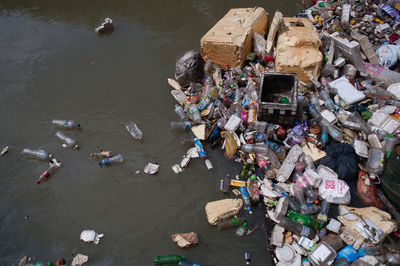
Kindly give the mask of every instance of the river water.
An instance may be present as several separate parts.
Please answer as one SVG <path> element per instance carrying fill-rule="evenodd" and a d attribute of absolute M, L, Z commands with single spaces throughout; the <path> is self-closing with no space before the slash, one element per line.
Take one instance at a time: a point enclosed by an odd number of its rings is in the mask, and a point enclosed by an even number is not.
<path fill-rule="evenodd" d="M 220 232 L 207 224 L 204 208 L 206 203 L 227 197 L 219 191 L 219 178 L 240 173 L 240 166 L 223 158 L 221 149 L 206 148 L 215 168 L 211 171 L 207 170 L 202 159 L 193 160 L 185 172 L 176 176 L 171 169 L 172 165 L 179 162 L 190 146 L 183 146 L 180 142 L 186 135 L 182 132 L 169 130 L 169 121 L 178 120 L 173 110 L 174 104 L 166 78 L 173 77 L 176 57 L 187 50 L 199 48 L 199 40 L 230 8 L 262 6 L 272 15 L 278 9 L 288 16 L 293 16 L 302 9 L 294 0 L 269 1 L 197 1 L 193 0 L 113 1 L 89 0 L 71 1 L 33 0 L 0 1 L 0 148 L 9 145 L 9 152 L 0 158 L 0 265 L 15 265 L 23 255 L 34 256 L 40 261 L 53 261 L 62 256 L 70 262 L 74 254 L 81 253 L 89 256 L 89 265 L 151 265 L 154 255 L 177 254 L 186 256 L 188 260 L 206 265 L 244 265 L 243 253 L 248 250 L 252 256 L 252 265 L 269 265 L 270 261 L 265 240 L 261 207 L 250 222 L 249 228 L 258 227 L 252 234 L 241 238 L 235 236 L 234 230 Z M 46 163 L 22 158 L 20 152 L 25 147 L 46 149 L 63 162 L 62 167 L 48 182 L 38 185 L 34 181 L 47 167 Z M 75 119 L 81 123 L 83 130 L 64 132 L 79 142 L 82 149 L 78 151 L 63 149 L 54 136 L 55 130 L 50 123 L 54 119 Z M 88 154 L 101 149 L 107 149 L 124 155 L 126 161 L 121 165 L 102 169 Z M 171 233 L 198 232 L 200 242 L 197 247 L 181 250 L 171 241 Z M 111 35 L 100 37 L 92 31 L 104 17 L 112 17 L 116 29 Z M 124 129 L 124 122 L 134 119 L 145 135 L 142 143 L 135 142 Z M 98 245 L 87 244 L 79 240 L 80 232 L 86 229 L 92 229 L 105 234 Z M 157 162 L 161 165 L 159 175 L 151 176 L 142 173 L 146 162 Z"/>

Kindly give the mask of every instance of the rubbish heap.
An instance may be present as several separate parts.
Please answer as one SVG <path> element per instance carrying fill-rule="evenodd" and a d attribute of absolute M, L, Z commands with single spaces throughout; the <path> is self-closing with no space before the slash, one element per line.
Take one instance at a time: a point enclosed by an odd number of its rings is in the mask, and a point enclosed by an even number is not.
<path fill-rule="evenodd" d="M 398 72 L 400 3 L 396 1 L 319 1 L 295 18 L 286 18 L 277 10 L 267 33 L 268 15 L 263 8 L 231 9 L 201 40 L 201 53 L 190 50 L 177 58 L 175 78 L 167 80 L 173 88 L 171 93 L 177 102 L 175 109 L 180 121 L 171 121 L 171 128 L 185 130 L 192 135 L 194 148 L 190 149 L 180 164 L 171 167 L 177 175 L 186 168 L 192 158 L 207 159 L 207 149 L 221 148 L 226 159 L 243 164 L 243 170 L 236 178 L 224 177 L 219 182 L 226 199 L 209 202 L 205 207 L 208 222 L 221 230 L 238 227 L 236 234 L 242 236 L 246 231 L 246 217 L 252 214 L 252 205 L 262 202 L 266 205 L 267 223 L 275 223 L 268 243 L 277 265 L 388 265 L 400 264 L 400 241 L 397 223 L 387 211 L 398 217 L 398 212 L 380 191 L 400 196 L 395 169 L 399 169 L 400 89 L 400 76 Z M 250 264 L 250 253 L 245 253 L 246 264 Z M 356 201 L 358 206 L 370 206 L 362 208 L 351 207 Z"/>

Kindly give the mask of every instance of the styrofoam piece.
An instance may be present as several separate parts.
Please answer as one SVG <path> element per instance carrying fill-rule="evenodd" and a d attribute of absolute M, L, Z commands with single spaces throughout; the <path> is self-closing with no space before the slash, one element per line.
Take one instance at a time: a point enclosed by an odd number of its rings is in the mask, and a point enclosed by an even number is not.
<path fill-rule="evenodd" d="M 368 158 L 368 144 L 366 142 L 362 141 L 356 139 L 355 141 L 354 139 L 354 148 L 356 152 L 357 155 L 364 158 Z"/>
<path fill-rule="evenodd" d="M 330 124 L 335 124 L 338 120 L 335 114 L 332 112 L 326 109 L 325 109 L 321 111 L 321 116 L 327 120 Z"/>
<path fill-rule="evenodd" d="M 153 175 L 157 174 L 159 170 L 159 164 L 148 163 L 144 168 L 144 173 L 149 173 L 147 174 Z"/>
<path fill-rule="evenodd" d="M 332 217 L 327 225 L 326 224 L 326 229 L 337 234 L 338 234 L 341 226 L 341 223 L 337 220 L 333 218 Z"/>
<path fill-rule="evenodd" d="M 190 158 L 188 157 L 184 157 L 180 163 L 180 167 L 182 168 L 186 168 L 190 162 Z"/>
<path fill-rule="evenodd" d="M 94 244 L 98 244 L 100 240 L 104 235 L 105 234 L 99 234 L 97 233 L 93 230 L 85 230 L 81 232 L 80 239 L 85 242 L 93 242 Z"/>
<path fill-rule="evenodd" d="M 395 84 L 391 84 L 387 89 L 387 91 L 391 92 L 393 94 L 397 97 L 398 100 L 400 100 L 400 83 L 393 83 Z"/>
<path fill-rule="evenodd" d="M 391 134 L 395 133 L 400 127 L 400 121 L 396 120 L 380 110 L 377 110 L 368 121 L 371 125 L 375 126 Z"/>
<path fill-rule="evenodd" d="M 336 172 L 335 172 L 330 168 L 324 165 L 320 165 L 317 169 L 318 174 L 323 178 L 323 177 L 334 178 L 338 178 L 338 176 Z"/>
<path fill-rule="evenodd" d="M 392 114 L 396 111 L 397 107 L 397 106 L 390 105 L 386 105 L 380 109 L 383 112 L 388 114 Z"/>
<path fill-rule="evenodd" d="M 292 172 L 299 157 L 303 152 L 300 146 L 296 144 L 290 150 L 284 161 L 281 166 L 277 174 L 276 180 L 279 182 L 285 182 L 290 176 Z"/>
<path fill-rule="evenodd" d="M 369 135 L 368 136 L 368 141 L 372 149 L 373 148 L 383 148 L 381 144 L 377 135 L 378 134 L 371 134 Z"/>
<path fill-rule="evenodd" d="M 231 115 L 231 116 L 227 122 L 224 128 L 229 131 L 231 132 L 235 132 L 238 128 L 242 122 L 242 119 L 239 117 L 235 115 Z"/>
<path fill-rule="evenodd" d="M 176 164 L 171 167 L 173 171 L 177 174 L 183 171 L 181 167 L 177 164 Z"/>
<path fill-rule="evenodd" d="M 311 169 L 307 168 L 304 173 L 304 175 L 307 179 L 312 187 L 319 187 L 320 184 L 322 180 L 321 176 L 318 173 Z"/>
<path fill-rule="evenodd" d="M 196 147 L 193 147 L 189 149 L 186 154 L 187 154 L 187 157 L 192 158 L 199 158 L 199 153 Z"/>
<path fill-rule="evenodd" d="M 285 230 L 284 228 L 276 224 L 273 229 L 272 234 L 271 232 L 270 245 L 271 245 L 279 247 L 282 247 L 284 238 L 284 236 L 283 234 Z"/>
<path fill-rule="evenodd" d="M 213 166 L 210 160 L 208 159 L 206 159 L 205 162 L 207 169 L 209 170 L 213 169 Z"/>
<path fill-rule="evenodd" d="M 379 228 L 379 226 L 373 223 L 369 218 L 365 218 L 356 223 L 355 228 L 356 231 L 366 239 L 369 239 L 373 244 L 377 244 L 381 241 L 384 236 L 384 235 L 383 231 Z"/>
<path fill-rule="evenodd" d="M 337 89 L 338 93 L 338 94 L 346 103 L 346 104 L 350 105 L 362 100 L 366 97 L 363 93 L 359 91 L 351 84 L 347 78 L 343 76 L 344 77 L 342 77 L 331 82 L 329 83 L 329 87 Z"/>

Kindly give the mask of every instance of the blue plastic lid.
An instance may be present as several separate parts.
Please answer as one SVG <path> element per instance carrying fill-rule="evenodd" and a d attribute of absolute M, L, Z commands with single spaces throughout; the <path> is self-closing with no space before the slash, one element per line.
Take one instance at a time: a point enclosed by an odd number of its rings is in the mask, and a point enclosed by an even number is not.
<path fill-rule="evenodd" d="M 100 161 L 99 160 L 98 165 L 102 165 L 102 162 Z"/>
<path fill-rule="evenodd" d="M 76 127 L 80 127 L 80 124 L 78 123 L 77 122 Z"/>

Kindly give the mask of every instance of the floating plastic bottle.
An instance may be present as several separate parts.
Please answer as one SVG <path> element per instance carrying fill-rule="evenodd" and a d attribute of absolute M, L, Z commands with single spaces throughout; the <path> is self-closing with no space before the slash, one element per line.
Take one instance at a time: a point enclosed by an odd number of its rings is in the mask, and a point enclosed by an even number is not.
<path fill-rule="evenodd" d="M 320 113 L 313 104 L 309 104 L 311 105 L 308 105 L 307 109 L 310 114 L 316 121 L 320 121 L 322 118 L 321 114 Z"/>
<path fill-rule="evenodd" d="M 349 118 L 354 122 L 358 123 L 360 124 L 360 128 L 362 132 L 366 134 L 367 136 L 373 133 L 371 126 L 363 120 L 359 113 L 355 111 L 355 112 L 352 113 Z"/>
<path fill-rule="evenodd" d="M 196 123 L 200 123 L 201 121 L 201 115 L 196 105 L 192 104 L 191 103 L 187 110 L 188 113 L 191 120 Z"/>
<path fill-rule="evenodd" d="M 172 255 L 166 255 L 164 256 L 155 256 L 153 260 L 155 265 L 164 264 L 176 264 L 180 262 L 178 261 L 184 261 L 185 259 L 185 257 L 184 256 Z"/>
<path fill-rule="evenodd" d="M 51 162 L 48 169 L 42 173 L 36 182 L 36 184 L 40 184 L 42 182 L 47 180 L 50 176 L 51 175 L 61 166 L 61 161 L 56 161 L 52 163 Z"/>
<path fill-rule="evenodd" d="M 125 123 L 125 126 L 130 135 L 136 140 L 139 141 L 143 138 L 143 134 L 141 130 L 138 127 L 135 122 L 131 121 L 129 121 Z"/>
<path fill-rule="evenodd" d="M 75 122 L 74 120 L 60 120 L 54 119 L 53 121 L 52 119 L 52 124 L 56 126 L 57 127 L 67 129 L 80 128 L 80 124 Z"/>
<path fill-rule="evenodd" d="M 242 187 L 238 190 L 240 190 L 241 195 L 245 208 L 250 214 L 252 213 L 251 208 L 251 204 L 250 199 L 248 194 L 247 189 L 246 187 Z"/>
<path fill-rule="evenodd" d="M 315 231 L 317 231 L 322 228 L 322 225 L 318 222 L 319 221 L 311 216 L 303 215 L 290 210 L 289 210 L 287 214 L 287 217 L 296 222 L 309 227 Z"/>
<path fill-rule="evenodd" d="M 182 106 L 177 104 L 175 106 L 175 112 L 182 121 L 183 121 L 187 120 L 187 116 Z"/>
<path fill-rule="evenodd" d="M 269 178 L 273 178 L 276 175 L 274 170 L 273 170 L 269 164 L 265 159 L 258 156 L 256 159 L 257 164 L 260 168 Z"/>
<path fill-rule="evenodd" d="M 31 158 L 39 160 L 47 160 L 52 158 L 53 156 L 53 155 L 48 153 L 47 151 L 43 150 L 35 150 L 27 148 L 24 148 L 21 153 L 23 155 L 29 158 Z"/>
<path fill-rule="evenodd" d="M 217 226 L 218 226 L 218 230 L 223 230 L 233 228 L 237 226 L 242 225 L 245 221 L 246 223 L 246 218 L 242 217 L 235 217 L 233 218 L 226 219 L 224 220 L 218 221 Z"/>
<path fill-rule="evenodd" d="M 194 263 L 186 261 L 180 260 L 182 261 L 179 261 L 178 265 L 181 266 L 201 266 L 201 264 Z"/>
<path fill-rule="evenodd" d="M 91 157 L 98 158 L 109 158 L 114 155 L 112 153 L 111 151 L 104 151 L 103 149 L 103 151 L 92 153 L 90 155 Z"/>
<path fill-rule="evenodd" d="M 395 146 L 399 141 L 394 137 L 390 134 L 388 134 L 385 138 L 384 153 L 385 151 L 386 157 L 387 158 L 389 158 L 391 153 L 393 150 Z"/>
<path fill-rule="evenodd" d="M 279 222 L 278 225 L 286 229 L 287 230 L 292 232 L 300 236 L 304 236 L 310 239 L 313 239 L 315 235 L 315 233 L 311 228 L 304 225 L 298 223 L 294 221 L 287 217 L 281 217 Z"/>
<path fill-rule="evenodd" d="M 124 159 L 122 155 L 121 154 L 117 154 L 119 155 L 113 156 L 114 157 L 104 159 L 98 163 L 100 166 L 104 165 L 108 166 L 107 165 L 122 163 L 123 163 Z"/>
<path fill-rule="evenodd" d="M 79 145 L 77 145 L 76 141 L 64 135 L 61 131 L 57 131 L 55 135 L 58 141 L 64 144 L 61 145 L 65 148 L 70 148 L 78 150 L 80 148 Z"/>
<path fill-rule="evenodd" d="M 245 221 L 236 231 L 235 233 L 236 235 L 241 237 L 242 236 L 246 233 L 246 228 L 247 224 Z"/>
<path fill-rule="evenodd" d="M 201 158 L 205 158 L 207 155 L 200 141 L 197 137 L 194 136 L 193 139 L 193 141 L 199 153 L 200 157 Z"/>
<path fill-rule="evenodd" d="M 244 152 L 247 153 L 255 153 L 265 155 L 269 158 L 270 161 L 272 166 L 277 169 L 281 167 L 281 164 L 278 158 L 274 152 L 270 149 L 268 145 L 248 144 L 244 144 L 246 145 L 242 145 L 240 149 Z"/>
<path fill-rule="evenodd" d="M 177 128 L 185 129 L 186 130 L 190 130 L 193 125 L 193 123 L 189 121 L 176 122 L 174 121 L 172 122 L 170 122 L 170 126 L 172 129 Z"/>
<path fill-rule="evenodd" d="M 384 159 L 385 155 L 383 151 L 383 149 L 377 148 L 371 148 L 369 151 L 367 164 L 366 167 L 369 173 L 369 174 L 374 176 L 379 175 L 383 172 L 384 168 Z"/>

